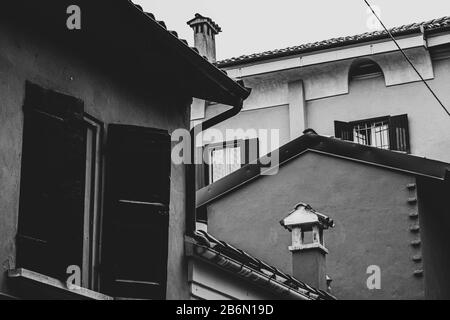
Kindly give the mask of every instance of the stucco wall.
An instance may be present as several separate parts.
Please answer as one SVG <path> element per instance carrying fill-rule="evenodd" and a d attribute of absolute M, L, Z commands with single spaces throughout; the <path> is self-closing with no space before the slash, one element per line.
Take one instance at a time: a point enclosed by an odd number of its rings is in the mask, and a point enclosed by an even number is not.
<path fill-rule="evenodd" d="M 447 247 L 450 242 L 450 235 L 447 228 L 450 224 L 450 202 L 448 196 L 450 185 L 447 183 L 428 181 L 422 178 L 418 183 L 419 207 L 420 230 L 423 250 L 424 275 L 426 287 L 425 292 L 427 299 L 450 299 L 450 251 Z"/>
<path fill-rule="evenodd" d="M 253 129 L 256 134 L 244 134 L 244 136 L 238 134 L 238 138 L 251 138 L 260 137 L 260 155 L 267 153 L 290 141 L 289 122 L 289 110 L 288 105 L 277 106 L 277 107 L 253 110 L 247 110 L 243 111 L 238 115 L 227 120 L 213 127 L 219 130 L 224 138 L 222 140 L 232 140 L 226 138 L 226 129 L 238 130 L 241 129 L 245 131 Z M 209 107 L 206 111 L 206 118 L 210 118 L 230 108 L 222 105 L 215 105 Z M 206 144 L 213 141 L 218 142 L 223 141 L 217 139 L 210 130 L 206 130 L 203 136 Z M 271 138 L 271 130 L 277 130 L 279 137 L 279 144 L 272 143 Z M 265 134 L 267 138 L 267 143 L 263 143 Z"/>
<path fill-rule="evenodd" d="M 306 202 L 317 210 L 332 217 L 335 221 L 336 227 L 325 232 L 325 243 L 330 252 L 327 258 L 327 273 L 332 279 L 332 293 L 341 299 L 415 299 L 424 297 L 424 288 L 423 279 L 414 277 L 413 273 L 417 266 L 411 257 L 419 252 L 409 244 L 416 237 L 409 232 L 410 221 L 409 214 L 415 207 L 407 202 L 411 192 L 405 188 L 407 184 L 415 181 L 411 176 L 309 152 L 283 166 L 277 175 L 261 177 L 218 200 L 208 206 L 208 232 L 219 239 L 226 241 L 279 268 L 286 272 L 292 273 L 292 257 L 287 247 L 291 242 L 291 235 L 279 223 L 298 202 Z M 381 269 L 381 290 L 367 290 L 366 281 L 369 276 L 366 272 L 369 265 L 378 265 Z"/>
<path fill-rule="evenodd" d="M 398 52 L 381 54 L 368 57 L 379 63 L 385 74 L 383 78 L 364 79 L 348 82 L 349 68 L 356 59 L 342 60 L 311 66 L 262 74 L 243 78 L 246 86 L 252 88 L 252 93 L 244 103 L 243 111 L 227 123 L 220 124 L 221 129 L 225 126 L 256 129 L 266 127 L 267 121 L 282 131 L 281 145 L 288 139 L 293 139 L 297 136 L 289 134 L 289 123 L 293 124 L 296 120 L 289 122 L 289 113 L 275 110 L 289 108 L 296 93 L 289 92 L 289 83 L 301 80 L 304 84 L 302 92 L 298 92 L 298 96 L 304 96 L 304 116 L 298 119 L 300 131 L 308 127 L 323 135 L 334 135 L 334 121 L 356 121 L 380 116 L 408 114 L 411 150 L 413 154 L 443 161 L 450 162 L 450 130 L 448 116 L 422 83 L 417 81 L 417 76 L 412 73 L 411 67 L 404 62 L 404 58 Z M 422 47 L 408 50 L 408 54 L 433 89 L 446 106 L 450 105 L 450 58 L 431 59 L 429 51 Z M 217 112 L 218 108 L 214 106 L 207 106 L 205 119 Z M 248 110 L 252 110 L 255 120 L 249 121 Z"/>
<path fill-rule="evenodd" d="M 418 82 L 387 87 L 382 77 L 350 81 L 349 94 L 306 102 L 307 123 L 309 127 L 313 128 L 321 135 L 334 135 L 334 120 L 353 121 L 375 117 L 390 115 L 408 114 L 410 134 L 411 153 L 417 155 L 448 162 L 450 161 L 450 133 L 449 118 L 437 102 L 423 84 Z M 448 105 L 450 101 L 450 60 L 434 61 L 435 79 L 428 82 L 432 86 L 440 98 Z"/>
<path fill-rule="evenodd" d="M 25 81 L 29 80 L 44 87 L 71 95 L 83 100 L 85 104 L 85 111 L 105 123 L 119 123 L 166 129 L 169 133 L 178 128 L 187 128 L 189 124 L 189 107 L 190 99 L 185 98 L 183 103 L 180 96 L 177 102 L 173 96 L 158 96 L 157 92 L 140 93 L 128 89 L 133 79 L 123 79 L 123 81 L 113 81 L 109 74 L 99 72 L 97 68 L 74 57 L 68 52 L 63 52 L 37 38 L 27 38 L 25 35 L 0 24 L 0 182 L 0 281 L 0 291 L 7 291 L 4 271 L 15 265 L 15 237 L 17 229 L 23 120 L 22 106 L 24 101 Z M 187 285 L 187 265 L 184 260 L 183 249 L 185 198 L 184 167 L 172 165 L 170 215 L 168 277 L 167 298 L 172 299 L 184 299 L 190 297 Z"/>

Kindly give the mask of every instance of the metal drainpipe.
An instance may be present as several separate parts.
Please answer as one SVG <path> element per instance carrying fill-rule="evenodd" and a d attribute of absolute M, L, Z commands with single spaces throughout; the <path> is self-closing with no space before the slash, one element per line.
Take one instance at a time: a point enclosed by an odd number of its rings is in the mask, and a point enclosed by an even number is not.
<path fill-rule="evenodd" d="M 193 236 L 196 229 L 196 190 L 195 186 L 196 172 L 196 164 L 194 163 L 186 165 L 186 236 Z M 196 136 L 203 131 L 238 114 L 242 110 L 243 104 L 243 99 L 240 99 L 239 103 L 238 103 L 230 109 L 212 118 L 207 120 L 191 129 L 190 133 L 191 141 L 191 160 L 195 160 L 196 143 Z"/>

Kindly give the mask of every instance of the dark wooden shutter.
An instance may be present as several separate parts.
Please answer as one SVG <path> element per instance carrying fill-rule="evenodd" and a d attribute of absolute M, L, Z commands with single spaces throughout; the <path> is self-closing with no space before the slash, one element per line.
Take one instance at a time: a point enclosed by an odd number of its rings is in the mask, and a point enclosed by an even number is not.
<path fill-rule="evenodd" d="M 86 129 L 82 121 L 83 111 L 83 104 L 80 100 L 26 83 L 26 98 L 24 106 L 24 126 L 19 223 L 17 239 L 17 265 L 50 276 L 65 280 L 67 267 L 71 265 L 82 266 L 85 173 L 86 159 Z"/>
<path fill-rule="evenodd" d="M 402 114 L 404 115 L 393 116 L 389 118 L 389 135 L 390 149 L 393 150 L 405 152 L 410 153 L 409 130 L 408 119 L 407 114 Z"/>
<path fill-rule="evenodd" d="M 166 291 L 170 182 L 170 174 L 171 162 L 170 156 L 171 146 L 170 137 L 167 132 L 159 130 L 132 126 L 118 125 L 110 125 L 108 129 L 108 137 L 107 200 L 106 209 L 104 213 L 104 234 L 102 246 L 102 291 L 116 297 L 135 298 L 164 299 Z"/>
<path fill-rule="evenodd" d="M 334 122 L 335 128 L 335 137 L 343 140 L 352 141 L 354 140 L 353 133 L 353 128 L 350 123 L 340 121 L 336 121 Z"/>

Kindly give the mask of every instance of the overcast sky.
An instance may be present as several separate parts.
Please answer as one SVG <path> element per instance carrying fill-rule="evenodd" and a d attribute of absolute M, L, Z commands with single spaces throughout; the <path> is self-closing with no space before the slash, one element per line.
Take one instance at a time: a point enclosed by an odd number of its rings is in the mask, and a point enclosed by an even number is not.
<path fill-rule="evenodd" d="M 164 20 L 169 29 L 177 31 L 180 37 L 186 39 L 193 46 L 193 32 L 186 23 L 196 12 L 210 17 L 221 26 L 223 31 L 216 39 L 218 60 L 244 54 L 248 54 L 283 48 L 339 36 L 352 35 L 369 31 L 375 26 L 363 0 L 210 0 L 133 0 L 143 7 L 145 11 L 154 13 L 158 20 Z M 423 21 L 450 15 L 450 0 L 429 0 L 425 1 L 397 0 L 368 0 L 380 13 L 382 19 L 387 26 L 391 27 L 409 23 Z"/>

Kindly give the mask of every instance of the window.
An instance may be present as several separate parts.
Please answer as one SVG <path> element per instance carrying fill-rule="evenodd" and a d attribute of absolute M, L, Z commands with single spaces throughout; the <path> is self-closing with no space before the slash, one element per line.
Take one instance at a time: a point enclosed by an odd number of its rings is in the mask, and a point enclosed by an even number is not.
<path fill-rule="evenodd" d="M 124 125 L 108 125 L 107 150 L 102 150 L 103 138 L 103 124 L 83 112 L 83 101 L 27 83 L 24 110 L 24 127 L 19 224 L 17 238 L 17 267 L 27 269 L 65 282 L 69 276 L 66 272 L 69 266 L 78 266 L 81 270 L 81 287 L 99 291 L 115 297 L 164 299 L 166 292 L 169 211 L 170 193 L 171 143 L 168 131 Z M 106 158 L 106 169 L 102 167 Z"/>
<path fill-rule="evenodd" d="M 246 140 L 238 140 L 207 145 L 205 148 L 208 156 L 208 163 L 206 175 L 208 183 L 213 183 L 237 170 L 246 164 L 256 161 L 259 157 L 259 144 L 258 139 L 248 139 Z"/>
<path fill-rule="evenodd" d="M 393 150 L 405 152 L 410 152 L 409 139 L 409 132 L 407 115 L 399 115 L 399 116 L 376 118 L 352 122 L 348 122 L 335 121 L 335 137 L 361 144 L 375 147 L 383 149 Z"/>
<path fill-rule="evenodd" d="M 354 142 L 361 144 L 372 146 L 383 149 L 389 149 L 389 122 L 386 118 L 386 120 L 382 120 L 370 122 L 362 122 L 354 124 L 353 129 Z"/>
<path fill-rule="evenodd" d="M 378 64 L 373 61 L 369 59 L 357 59 L 353 64 L 350 69 L 349 78 L 351 80 L 366 79 L 383 76 L 382 70 Z"/>

